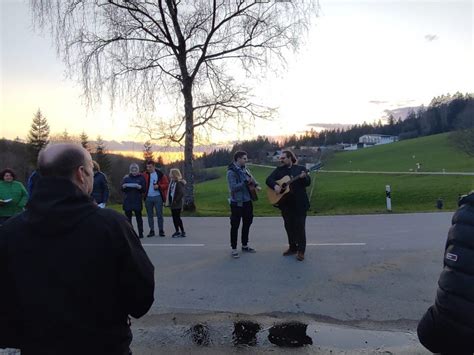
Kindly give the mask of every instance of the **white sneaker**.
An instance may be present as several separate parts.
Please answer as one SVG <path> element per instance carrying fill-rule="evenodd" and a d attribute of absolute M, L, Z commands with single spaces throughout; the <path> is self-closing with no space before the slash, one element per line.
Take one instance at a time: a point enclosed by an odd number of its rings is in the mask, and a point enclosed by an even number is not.
<path fill-rule="evenodd" d="M 236 249 L 232 249 L 231 254 L 232 257 L 235 258 L 235 259 L 240 257 L 240 256 Z"/>
<path fill-rule="evenodd" d="M 242 252 L 252 253 L 256 253 L 256 250 L 255 249 L 250 247 L 251 246 L 242 246 Z"/>

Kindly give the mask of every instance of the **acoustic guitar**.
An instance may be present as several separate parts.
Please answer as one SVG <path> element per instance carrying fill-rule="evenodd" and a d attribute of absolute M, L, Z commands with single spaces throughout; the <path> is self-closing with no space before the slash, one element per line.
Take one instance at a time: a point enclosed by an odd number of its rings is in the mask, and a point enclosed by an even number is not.
<path fill-rule="evenodd" d="M 278 205 L 282 198 L 291 191 L 291 184 L 300 178 L 300 175 L 293 177 L 287 175 L 276 181 L 276 183 L 282 188 L 278 194 L 273 188 L 267 187 L 267 195 L 269 202 L 273 205 Z M 319 162 L 313 166 L 308 170 L 305 171 L 308 173 L 319 170 L 323 166 L 322 162 Z"/>
<path fill-rule="evenodd" d="M 256 180 L 255 179 L 247 168 L 245 168 L 245 173 L 250 179 L 251 180 L 247 182 L 247 187 L 252 201 L 257 201 L 258 199 L 258 197 L 257 192 L 258 192 Z"/>

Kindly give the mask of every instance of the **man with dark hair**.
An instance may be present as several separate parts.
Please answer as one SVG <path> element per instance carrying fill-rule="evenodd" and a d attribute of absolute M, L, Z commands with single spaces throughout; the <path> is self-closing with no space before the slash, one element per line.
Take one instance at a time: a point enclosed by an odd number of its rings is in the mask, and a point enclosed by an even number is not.
<path fill-rule="evenodd" d="M 159 231 L 159 237 L 165 237 L 163 217 L 163 206 L 166 202 L 166 198 L 169 182 L 168 177 L 155 167 L 155 163 L 152 161 L 146 161 L 146 170 L 144 174 L 146 183 L 145 196 L 145 203 L 150 231 L 147 237 L 151 237 L 155 236 L 154 227 L 154 209 L 156 212 L 157 220 Z"/>
<path fill-rule="evenodd" d="M 453 216 L 445 248 L 444 261 L 444 267 L 438 281 L 438 288 L 434 305 L 429 308 L 419 323 L 417 330 L 420 342 L 429 350 L 435 353 L 465 355 L 474 353 L 474 224 L 474 191 L 461 198 L 459 202 L 459 208 Z"/>
<path fill-rule="evenodd" d="M 82 146 L 71 144 L 59 144 L 48 147 L 39 154 L 39 171 L 42 177 L 38 182 L 27 210 L 11 219 L 0 228 L 0 278 L 2 285 L 0 296 L 0 347 L 20 348 L 23 354 L 59 355 L 64 354 L 128 354 L 132 338 L 129 315 L 138 318 L 145 314 L 153 303 L 154 283 L 154 269 L 131 226 L 124 216 L 112 210 L 99 208 L 90 197 L 93 184 L 93 166 L 90 154 Z"/>
<path fill-rule="evenodd" d="M 107 178 L 104 173 L 100 169 L 100 165 L 95 161 L 93 161 L 94 181 L 93 185 L 93 189 L 91 195 L 100 208 L 105 208 L 108 201 L 109 194 L 109 190 Z"/>
<path fill-rule="evenodd" d="M 297 254 L 296 259 L 303 262 L 305 255 L 306 241 L 305 224 L 307 212 L 309 208 L 309 201 L 306 189 L 312 182 L 304 166 L 296 165 L 297 159 L 293 152 L 285 149 L 280 156 L 281 166 L 277 167 L 266 180 L 267 186 L 272 189 L 278 194 L 281 193 L 282 188 L 277 181 L 287 176 L 295 179 L 289 186 L 290 191 L 283 196 L 278 204 L 284 221 L 284 226 L 287 233 L 289 247 L 282 255 L 287 256 Z"/>
<path fill-rule="evenodd" d="M 237 151 L 234 155 L 234 161 L 228 166 L 227 175 L 228 188 L 230 196 L 229 201 L 231 212 L 230 220 L 231 224 L 230 237 L 232 251 L 230 255 L 234 258 L 239 258 L 239 254 L 237 250 L 237 245 L 238 231 L 240 224 L 242 219 L 242 229 L 241 234 L 242 252 L 255 253 L 255 249 L 248 246 L 249 236 L 249 230 L 253 220 L 253 206 L 251 192 L 248 186 L 253 186 L 258 187 L 257 183 L 248 170 L 245 165 L 247 161 L 247 153 L 243 151 Z"/>

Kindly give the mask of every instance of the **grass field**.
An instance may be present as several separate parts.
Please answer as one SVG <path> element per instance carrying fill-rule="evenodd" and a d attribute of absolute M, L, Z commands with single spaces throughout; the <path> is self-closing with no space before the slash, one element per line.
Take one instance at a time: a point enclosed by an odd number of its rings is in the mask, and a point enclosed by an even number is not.
<path fill-rule="evenodd" d="M 346 170 L 406 172 L 414 168 L 417 161 L 422 164 L 422 171 L 468 172 L 474 172 L 474 159 L 450 147 L 446 133 L 350 152 L 337 153 L 324 167 L 325 172 L 312 173 L 313 185 L 308 188 L 308 194 L 312 193 L 310 215 L 359 214 L 386 213 L 385 185 L 392 185 L 392 211 L 396 213 L 436 211 L 436 200 L 441 197 L 444 202 L 444 210 L 455 210 L 459 194 L 465 194 L 474 189 L 474 176 L 436 175 L 382 174 L 332 173 L 331 170 Z M 228 193 L 226 178 L 226 166 L 209 169 L 218 173 L 219 178 L 195 185 L 195 199 L 198 211 L 193 216 L 229 216 Z M 273 169 L 263 167 L 251 166 L 252 173 L 263 187 L 259 200 L 254 203 L 254 212 L 256 216 L 272 216 L 279 215 L 279 211 L 267 202 L 265 190 L 265 179 Z M 121 206 L 116 205 L 110 207 L 120 210 Z"/>
<path fill-rule="evenodd" d="M 470 157 L 466 154 L 457 150 L 449 143 L 448 138 L 449 133 L 436 135 L 401 141 L 390 144 L 376 146 L 355 151 L 351 151 L 336 153 L 332 159 L 328 161 L 325 167 L 326 170 L 346 170 L 379 171 L 407 172 L 411 169 L 416 170 L 416 163 L 421 163 L 421 171 L 432 172 L 441 172 L 444 168 L 446 172 L 474 172 L 474 158 Z"/>
<path fill-rule="evenodd" d="M 441 196 L 445 205 L 445 209 L 452 210 L 456 208 L 458 195 L 466 193 L 474 188 L 474 176 L 424 175 L 389 175 L 367 174 L 317 173 L 312 173 L 314 187 L 311 200 L 310 215 L 383 213 L 386 209 L 385 185 L 391 185 L 392 191 L 392 212 L 405 212 L 436 211 L 436 200 Z M 227 189 L 225 178 L 225 168 L 214 168 L 221 176 L 221 178 L 196 185 L 196 200 L 200 215 L 228 216 Z M 254 204 L 255 216 L 270 216 L 279 214 L 279 210 L 270 205 L 267 200 L 264 191 L 261 191 L 259 200 Z M 265 180 L 272 169 L 260 167 L 252 167 L 252 172 L 260 183 L 264 185 Z M 308 194 L 311 194 L 311 185 L 308 189 Z"/>

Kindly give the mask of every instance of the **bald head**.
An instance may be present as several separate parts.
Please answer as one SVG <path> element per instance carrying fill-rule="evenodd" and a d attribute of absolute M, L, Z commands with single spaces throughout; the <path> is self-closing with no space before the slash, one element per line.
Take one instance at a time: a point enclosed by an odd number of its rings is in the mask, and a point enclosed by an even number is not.
<path fill-rule="evenodd" d="M 92 164 L 92 159 L 89 152 L 80 145 L 72 144 L 56 144 L 54 145 L 50 145 L 41 151 L 38 158 L 38 169 L 41 176 L 48 177 L 62 177 L 70 179 L 73 182 L 86 193 L 89 194 L 92 190 L 92 184 L 89 182 L 93 179 Z"/>

